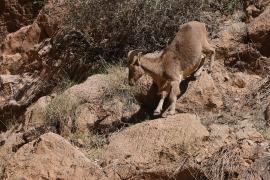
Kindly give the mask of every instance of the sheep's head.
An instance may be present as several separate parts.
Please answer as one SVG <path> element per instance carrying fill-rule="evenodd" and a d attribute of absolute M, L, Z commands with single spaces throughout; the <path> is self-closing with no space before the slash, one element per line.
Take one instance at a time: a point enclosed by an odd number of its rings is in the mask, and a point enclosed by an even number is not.
<path fill-rule="evenodd" d="M 128 78 L 129 82 L 129 85 L 133 86 L 144 74 L 144 70 L 141 66 L 140 58 L 141 59 L 142 52 L 138 50 L 133 50 L 128 53 L 129 66 L 128 64 L 129 72 Z"/>

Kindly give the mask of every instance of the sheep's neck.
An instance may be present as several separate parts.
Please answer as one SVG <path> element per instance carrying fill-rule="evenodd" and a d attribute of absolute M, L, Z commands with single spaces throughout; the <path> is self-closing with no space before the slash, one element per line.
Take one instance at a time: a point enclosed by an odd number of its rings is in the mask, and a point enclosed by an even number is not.
<path fill-rule="evenodd" d="M 154 79 L 158 78 L 162 73 L 162 63 L 160 58 L 141 58 L 141 66 L 147 74 L 148 74 Z"/>

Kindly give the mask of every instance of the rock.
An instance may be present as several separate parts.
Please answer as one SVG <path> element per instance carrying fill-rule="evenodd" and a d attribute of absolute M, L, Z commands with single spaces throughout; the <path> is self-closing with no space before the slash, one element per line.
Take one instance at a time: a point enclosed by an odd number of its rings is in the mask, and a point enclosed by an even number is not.
<path fill-rule="evenodd" d="M 94 124 L 94 122 L 98 120 L 96 113 L 99 109 L 100 97 L 103 95 L 103 91 L 104 83 L 106 75 L 94 75 L 89 77 L 86 81 L 80 84 L 73 86 L 69 88 L 61 94 L 55 97 L 51 102 L 47 108 L 47 114 L 45 120 L 47 117 L 47 123 L 51 124 L 60 123 L 59 131 L 63 135 L 68 135 L 74 127 L 75 128 L 81 131 L 88 131 L 89 126 Z M 76 123 L 68 122 L 73 120 Z"/>
<path fill-rule="evenodd" d="M 261 142 L 263 139 L 262 135 L 258 132 L 256 130 L 253 126 L 248 120 L 243 120 L 245 121 L 240 122 L 237 128 L 236 133 L 235 132 L 237 139 L 243 140 L 241 139 L 248 139 L 253 141 L 257 141 Z"/>
<path fill-rule="evenodd" d="M 41 135 L 49 131 L 53 131 L 54 130 L 44 126 L 43 127 L 39 127 L 35 129 L 28 130 L 23 132 L 17 132 L 17 130 L 15 129 L 11 129 L 5 132 L 0 134 L 0 157 L 1 159 L 0 164 L 0 168 L 4 169 L 6 165 L 13 156 L 18 149 L 29 142 L 34 140 L 38 138 Z"/>
<path fill-rule="evenodd" d="M 224 142 L 224 140 L 228 138 L 230 133 L 230 129 L 228 125 L 221 125 L 213 124 L 209 127 L 210 131 L 210 138 L 223 142 Z"/>
<path fill-rule="evenodd" d="M 2 0 L 0 3 L 0 25 L 1 23 L 0 30 L 1 34 L 0 35 L 0 41 L 1 43 L 4 37 L 7 33 L 11 33 L 16 31 L 22 27 L 25 26 L 30 25 L 34 20 L 38 14 L 40 9 L 43 7 L 44 3 L 37 3 L 37 1 L 33 0 L 29 0 L 22 2 L 18 0 Z M 42 2 L 44 1 L 40 1 L 38 2 Z"/>
<path fill-rule="evenodd" d="M 1 134 L 2 138 L 1 136 L 0 154 L 1 161 L 0 162 L 0 168 L 4 169 L 4 168 L 9 161 L 12 156 L 14 155 L 14 151 L 16 148 L 16 147 L 20 146 L 20 145 L 25 143 L 24 139 L 23 141 L 23 137 L 22 133 L 13 133 L 12 131 L 8 131 L 6 132 Z"/>
<path fill-rule="evenodd" d="M 153 121 L 147 121 L 133 126 L 113 135 L 110 139 L 110 143 L 105 149 L 104 156 L 107 162 L 110 162 L 115 165 L 115 172 L 122 178 L 129 178 L 135 175 L 133 174 L 142 175 L 137 178 L 142 177 L 144 173 L 150 172 L 154 175 L 158 170 L 162 169 L 164 174 L 168 173 L 167 176 L 181 163 L 186 152 L 190 153 L 194 152 L 201 142 L 207 138 L 209 134 L 205 127 L 201 125 L 199 118 L 191 114 L 179 114 L 165 119 L 157 119 Z"/>
<path fill-rule="evenodd" d="M 246 24 L 242 22 L 233 22 L 230 20 L 226 22 L 225 21 L 224 25 L 218 35 L 219 37 L 219 38 L 214 40 L 215 43 L 218 48 L 217 49 L 218 53 L 223 54 L 232 53 L 230 52 L 235 51 L 235 47 L 236 48 L 241 48 L 241 46 L 239 47 L 239 43 L 241 43 L 246 35 Z"/>
<path fill-rule="evenodd" d="M 41 97 L 38 101 L 29 107 L 28 107 L 26 112 L 25 115 L 25 120 L 24 129 L 27 130 L 45 125 L 46 123 L 45 115 L 46 109 L 47 108 L 49 103 L 51 102 L 52 98 L 49 96 L 44 96 L 46 97 Z"/>
<path fill-rule="evenodd" d="M 268 5 L 265 9 L 263 13 L 262 13 L 252 21 L 251 22 L 248 26 L 248 30 L 249 36 L 251 40 L 254 44 L 256 48 L 258 48 L 261 53 L 265 56 L 270 56 L 269 48 L 270 46 L 270 23 L 270 5 Z"/>
<path fill-rule="evenodd" d="M 224 25 L 218 35 L 219 37 L 213 40 L 218 48 L 216 49 L 217 53 L 217 58 L 224 59 L 224 64 L 230 67 L 236 68 L 242 71 L 249 69 L 248 70 L 262 74 L 263 72 L 265 75 L 265 70 L 260 66 L 264 66 L 266 64 L 264 61 L 266 54 L 261 50 L 260 45 L 250 46 L 246 41 L 248 40 L 254 42 L 260 43 L 262 42 L 266 42 L 265 39 L 261 40 L 255 40 L 252 34 L 254 30 L 253 26 L 257 25 L 247 24 L 243 22 L 236 22 L 229 20 L 224 23 Z M 265 25 L 263 19 L 261 24 Z M 263 34 L 267 34 L 267 32 L 262 32 Z M 262 14 L 263 18 L 266 16 Z M 252 22 L 256 23 L 258 20 Z M 257 20 L 261 15 L 256 18 Z M 259 27 L 260 30 L 263 27 Z"/>
<path fill-rule="evenodd" d="M 255 179 L 259 179 L 260 175 L 265 174 L 269 174 L 265 168 L 265 170 L 258 168 L 253 167 L 259 167 L 256 162 L 257 160 L 265 157 L 267 152 L 269 152 L 268 148 L 263 147 L 259 144 L 252 141 L 244 140 L 237 143 L 235 141 L 230 144 L 225 145 L 218 148 L 213 151 L 208 152 L 204 149 L 201 153 L 208 154 L 208 158 L 207 156 L 201 161 L 199 165 L 200 169 L 208 179 L 219 179 L 223 177 L 227 174 L 229 179 L 253 179 L 252 176 L 255 175 Z M 250 174 L 251 169 L 255 171 Z M 210 149 L 216 146 L 209 146 Z"/>
<path fill-rule="evenodd" d="M 269 0 L 260 0 L 254 1 L 246 0 L 248 1 L 244 1 L 243 6 L 243 8 L 246 14 L 246 22 L 249 23 L 254 20 L 254 18 L 258 16 L 263 12 L 265 8 L 270 2 Z"/>
<path fill-rule="evenodd" d="M 97 109 L 93 106 L 94 105 L 90 103 L 86 103 L 81 105 L 76 109 L 76 121 L 75 119 L 77 130 L 81 132 L 88 132 L 90 127 L 93 127 L 95 123 L 95 121 L 99 119 L 96 113 L 95 109 Z"/>
<path fill-rule="evenodd" d="M 239 178 L 240 179 L 270 179 L 270 174 L 268 168 L 269 170 L 270 157 L 268 153 L 268 156 L 265 156 L 255 160 L 255 161 L 251 167 L 247 171 L 243 172 Z"/>
<path fill-rule="evenodd" d="M 201 112 L 202 111 L 216 109 L 222 109 L 223 107 L 223 103 L 222 96 L 218 89 L 217 89 L 213 80 L 211 76 L 205 72 L 202 72 L 201 76 L 195 81 L 190 83 L 189 87 L 187 89 L 186 93 L 177 101 L 176 110 L 180 111 L 187 111 L 191 110 L 192 111 L 196 110 Z"/>
<path fill-rule="evenodd" d="M 269 173 L 260 168 L 254 169 L 254 167 L 258 167 L 256 160 L 269 156 L 269 142 L 264 140 L 262 136 L 253 128 L 251 123 L 245 120 L 240 122 L 237 126 L 231 127 L 226 126 L 228 125 L 220 125 L 214 124 L 210 126 L 210 135 L 208 141 L 204 142 L 197 154 L 195 158 L 196 162 L 195 166 L 204 174 L 206 178 L 211 179 L 219 179 L 223 177 L 228 173 L 228 178 L 243 179 L 252 179 L 253 174 L 257 180 L 262 174 Z M 254 172 L 250 174 L 248 173 L 252 168 Z"/>
<path fill-rule="evenodd" d="M 41 10 L 35 21 L 40 27 L 43 31 L 46 36 L 50 38 L 54 36 L 55 32 L 61 28 L 63 24 L 67 14 L 69 12 L 67 8 L 67 3 L 64 2 L 66 1 L 60 0 L 49 0 Z M 54 13 L 49 13 L 52 12 Z"/>
<path fill-rule="evenodd" d="M 8 34 L 5 39 L 2 46 L 2 65 L 0 70 L 1 72 L 8 71 L 14 74 L 18 72 L 23 64 L 26 63 L 25 61 L 29 62 L 27 54 L 33 46 L 42 40 L 41 38 L 42 34 L 41 30 L 38 25 L 35 23 L 32 25 L 26 26 L 13 33 Z"/>
<path fill-rule="evenodd" d="M 100 168 L 95 164 L 85 157 L 85 155 L 74 147 L 67 141 L 60 136 L 52 133 L 48 133 L 43 135 L 36 140 L 27 144 L 20 148 L 10 160 L 5 168 L 4 177 L 6 179 L 33 179 L 37 178 L 40 179 L 44 178 L 51 179 L 97 179 L 106 179 Z"/>
<path fill-rule="evenodd" d="M 249 77 L 240 72 L 239 73 L 235 73 L 233 78 L 232 85 L 233 86 L 234 86 L 238 88 L 245 88 L 247 85 L 248 80 L 249 82 Z"/>
<path fill-rule="evenodd" d="M 270 78 L 268 77 L 261 79 L 260 81 L 256 82 L 256 86 L 250 86 L 249 91 L 249 92 L 246 96 L 244 100 L 245 105 L 249 107 L 253 107 L 257 105 L 259 103 L 257 102 L 262 102 L 262 104 L 267 104 L 269 103 L 269 99 L 268 98 L 270 94 Z"/>
<path fill-rule="evenodd" d="M 34 108 L 39 107 L 44 100 L 43 98 L 27 110 L 26 116 L 29 120 L 30 114 L 36 114 L 36 118 L 32 117 L 33 123 L 39 123 L 47 118 L 47 122 L 43 122 L 51 124 L 60 123 L 59 130 L 61 135 L 66 135 L 73 131 L 86 132 L 90 130 L 99 131 L 106 133 L 113 130 L 124 123 L 129 123 L 124 121 L 128 121 L 132 115 L 133 115 L 138 111 L 140 107 L 134 103 L 125 104 L 124 99 L 115 94 L 113 98 L 108 100 L 105 92 L 108 87 L 107 83 L 114 74 L 108 75 L 95 75 L 91 76 L 84 82 L 71 87 L 53 99 L 46 108 L 47 113 L 46 118 L 40 118 L 43 116 L 40 108 Z M 120 82 L 125 79 L 121 79 L 117 80 Z M 52 122 L 48 122 L 48 119 L 52 120 Z M 123 97 L 127 98 L 128 96 Z"/>
<path fill-rule="evenodd" d="M 26 69 L 21 66 L 31 64 L 35 60 L 28 56 L 30 52 L 37 45 L 44 40 L 48 38 L 52 38 L 56 33 L 65 15 L 66 10 L 66 6 L 63 6 L 64 2 L 62 1 L 47 1 L 45 6 L 44 6 L 45 2 L 41 1 L 35 1 L 30 4 L 31 0 L 26 3 L 28 7 L 35 4 L 37 6 L 44 7 L 40 12 L 38 11 L 34 13 L 39 13 L 34 22 L 32 23 L 29 16 L 29 25 L 27 26 L 21 27 L 9 34 L 6 37 L 3 41 L 0 56 L 2 60 L 0 71 L 2 73 L 10 73 L 15 74 Z M 12 0 L 12 3 L 4 2 L 4 7 L 6 4 L 7 8 L 11 3 L 11 9 L 8 9 L 12 15 L 13 10 L 12 5 L 21 4 L 16 0 Z M 0 14 L 0 23 L 1 21 L 1 12 Z M 49 12 L 54 11 L 54 14 Z M 14 19 L 12 19 L 13 23 L 14 25 Z"/>
<path fill-rule="evenodd" d="M 31 57 L 37 57 L 37 59 L 31 59 L 33 63 L 25 62 L 19 67 L 22 74 L 25 71 L 29 74 L 26 81 L 19 88 L 13 88 L 18 84 L 11 84 L 11 88 L 15 91 L 9 91 L 5 96 L 7 97 L 0 104 L 0 114 L 4 115 L 3 119 L 4 123 L 9 121 L 13 118 L 19 118 L 28 106 L 43 96 L 49 94 L 54 89 L 56 85 L 62 83 L 64 77 L 68 77 L 74 81 L 81 81 L 85 80 L 91 70 L 95 70 L 99 68 L 101 64 L 95 61 L 93 57 L 95 52 L 86 38 L 82 33 L 74 31 L 66 33 L 62 32 L 58 34 L 47 43 L 41 43 L 40 46 L 35 53 L 38 55 Z M 10 103 L 9 99 L 14 100 L 14 103 Z M 44 54 L 40 57 L 38 54 Z M 12 113 L 16 111 L 16 114 Z"/>

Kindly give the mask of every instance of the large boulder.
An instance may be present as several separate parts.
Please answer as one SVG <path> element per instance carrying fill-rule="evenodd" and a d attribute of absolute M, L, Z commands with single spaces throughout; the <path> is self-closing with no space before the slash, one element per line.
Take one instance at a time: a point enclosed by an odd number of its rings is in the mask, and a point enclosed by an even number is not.
<path fill-rule="evenodd" d="M 190 82 L 190 84 L 187 89 L 187 90 L 183 96 L 177 101 L 176 110 L 181 111 L 187 112 L 188 111 L 199 111 L 201 112 L 206 110 L 221 109 L 223 108 L 223 102 L 222 95 L 219 89 L 217 88 L 213 79 L 207 72 L 203 71 L 201 75 L 194 81 Z"/>
<path fill-rule="evenodd" d="M 115 92 L 122 88 L 117 86 L 120 85 L 126 86 L 124 80 L 127 76 L 125 71 L 121 71 L 121 77 L 115 74 L 91 75 L 87 80 L 80 84 L 75 85 L 67 89 L 62 93 L 56 96 L 55 98 L 43 97 L 27 109 L 25 123 L 25 128 L 41 126 L 45 124 L 50 125 L 57 126 L 60 134 L 63 135 L 68 135 L 72 132 L 78 131 L 79 132 L 89 132 L 89 130 L 99 131 L 105 133 L 112 131 L 122 126 L 129 121 L 132 116 L 140 109 L 139 105 L 135 103 L 135 99 L 128 101 L 126 99 L 134 97 L 130 94 L 126 94 L 130 91 L 125 89 L 124 92 Z M 117 83 L 121 83 L 112 88 L 111 84 L 112 78 L 116 79 Z"/>
<path fill-rule="evenodd" d="M 9 130 L 5 132 L 0 134 L 0 159 L 1 157 L 0 166 L 0 171 L 4 169 L 7 164 L 14 155 L 17 150 L 24 145 L 36 139 L 41 135 L 49 131 L 50 131 L 54 130 L 43 126 L 35 129 L 29 130 L 22 132 L 17 132 L 21 130 L 21 126 L 17 127 L 15 126 Z M 1 179 L 1 174 L 0 177 Z"/>
<path fill-rule="evenodd" d="M 180 114 L 164 119 L 159 119 L 152 121 L 147 121 L 130 127 L 118 133 L 112 135 L 109 145 L 105 149 L 104 156 L 107 162 L 114 164 L 114 172 L 124 179 L 138 176 L 138 179 L 149 176 L 163 178 L 173 175 L 174 172 L 185 158 L 186 153 L 192 154 L 198 148 L 200 143 L 207 139 L 209 134 L 205 127 L 200 122 L 199 118 L 191 114 Z M 159 174 L 161 170 L 163 173 Z"/>
<path fill-rule="evenodd" d="M 112 131 L 128 122 L 132 115 L 133 115 L 140 109 L 139 105 L 135 103 L 136 99 L 129 99 L 133 97 L 129 89 L 118 92 L 118 86 L 128 87 L 127 86 L 124 80 L 127 76 L 125 71 L 121 71 L 121 76 L 116 74 L 100 75 L 95 75 L 91 76 L 84 82 L 67 89 L 61 94 L 55 97 L 47 107 L 43 116 L 45 116 L 43 119 L 52 124 L 59 123 L 59 130 L 61 134 L 68 134 L 75 131 L 83 132 L 87 132 L 90 130 L 99 131 L 105 133 Z M 117 79 L 116 83 L 113 79 Z M 118 85 L 112 85 L 115 83 Z"/>
<path fill-rule="evenodd" d="M 113 134 L 107 147 L 105 147 L 104 158 L 107 165 L 104 168 L 105 172 L 112 177 L 127 179 L 167 179 L 171 178 L 188 179 L 221 179 L 225 177 L 240 179 L 245 177 L 245 179 L 264 177 L 269 177 L 269 172 L 262 168 L 267 166 L 269 159 L 269 142 L 265 141 L 263 137 L 248 120 L 238 122 L 235 126 L 231 126 L 219 124 L 212 124 L 209 128 L 208 132 L 195 115 L 187 114 L 180 114 L 164 119 L 158 119 L 137 124 L 117 133 Z M 254 173 L 248 173 L 251 169 Z"/>
<path fill-rule="evenodd" d="M 270 47 L 270 5 L 268 5 L 265 9 L 263 13 L 262 13 L 252 21 L 251 22 L 248 26 L 248 29 L 249 37 L 252 41 L 254 43 L 255 47 L 259 49 L 262 54 L 269 57 L 270 55 L 269 49 Z"/>
<path fill-rule="evenodd" d="M 29 143 L 18 149 L 14 156 L 10 160 L 5 168 L 4 177 L 6 179 L 91 179 L 95 180 L 105 179 L 105 175 L 104 175 L 99 167 L 88 159 L 85 155 L 74 147 L 67 141 L 60 136 L 52 133 L 48 133 L 43 135 L 35 141 Z"/>

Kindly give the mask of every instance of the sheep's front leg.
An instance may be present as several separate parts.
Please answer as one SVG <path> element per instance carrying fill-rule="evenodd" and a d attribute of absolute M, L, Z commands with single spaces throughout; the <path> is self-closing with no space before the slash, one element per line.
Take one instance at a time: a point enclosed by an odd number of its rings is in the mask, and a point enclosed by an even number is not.
<path fill-rule="evenodd" d="M 161 94 L 161 98 L 157 107 L 154 112 L 155 117 L 156 115 L 160 115 L 161 113 L 162 108 L 166 97 L 167 97 L 168 93 L 167 91 L 162 91 Z"/>
<path fill-rule="evenodd" d="M 203 53 L 201 56 L 201 60 L 200 64 L 198 68 L 194 74 L 195 77 L 199 77 L 201 74 L 204 68 L 205 57 L 206 57 Z"/>
<path fill-rule="evenodd" d="M 170 115 L 174 115 L 175 113 L 175 109 L 176 105 L 177 97 L 180 93 L 180 91 L 179 87 L 180 81 L 172 81 L 171 84 L 171 91 L 169 96 L 170 104 L 170 105 L 162 115 L 162 117 L 166 117 Z"/>

